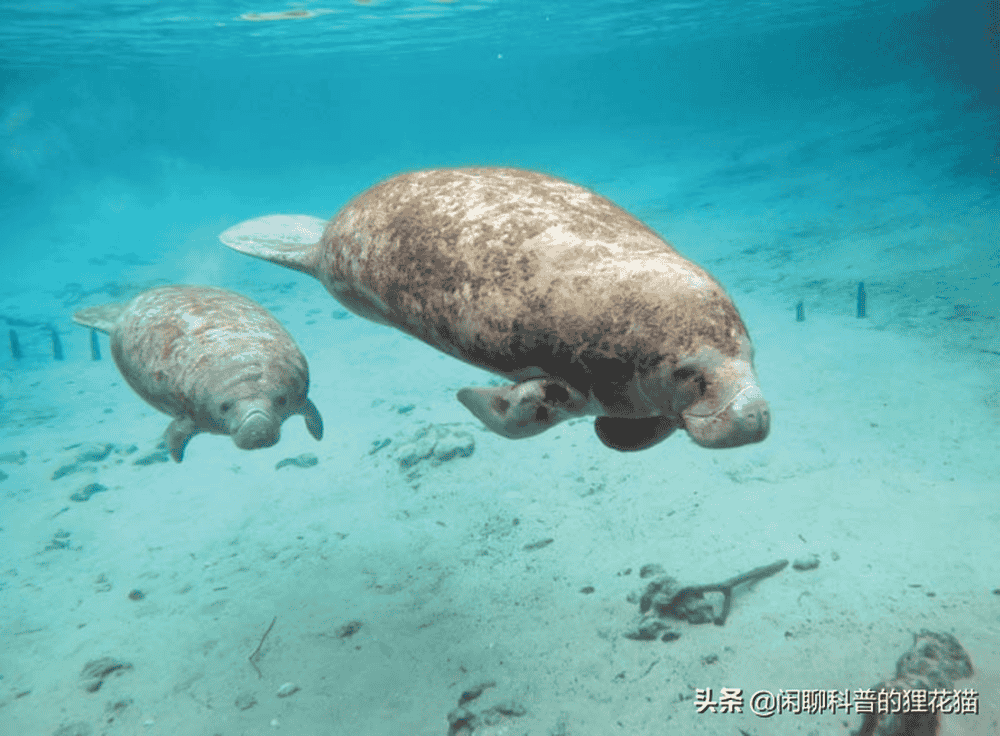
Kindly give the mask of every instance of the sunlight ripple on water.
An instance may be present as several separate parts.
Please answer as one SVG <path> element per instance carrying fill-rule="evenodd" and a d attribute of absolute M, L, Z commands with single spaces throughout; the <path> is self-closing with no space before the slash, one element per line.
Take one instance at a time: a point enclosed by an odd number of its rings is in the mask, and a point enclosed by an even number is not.
<path fill-rule="evenodd" d="M 900 12 L 899 4 L 884 0 L 794 1 L 740 0 L 688 2 L 642 2 L 608 3 L 596 0 L 540 4 L 494 0 L 364 0 L 353 2 L 328 0 L 315 3 L 247 2 L 163 2 L 119 0 L 94 4 L 63 2 L 19 3 L 0 11 L 0 63 L 10 68 L 99 64 L 116 66 L 146 60 L 181 62 L 210 55 L 248 57 L 327 54 L 332 52 L 395 54 L 415 50 L 434 51 L 458 44 L 481 44 L 499 53 L 513 45 L 561 53 L 592 49 L 595 44 L 662 42 L 672 36 L 690 38 L 723 36 L 735 33 L 770 32 L 779 28 L 842 21 L 891 9 Z M 915 9 L 926 4 L 923 0 L 909 0 Z"/>

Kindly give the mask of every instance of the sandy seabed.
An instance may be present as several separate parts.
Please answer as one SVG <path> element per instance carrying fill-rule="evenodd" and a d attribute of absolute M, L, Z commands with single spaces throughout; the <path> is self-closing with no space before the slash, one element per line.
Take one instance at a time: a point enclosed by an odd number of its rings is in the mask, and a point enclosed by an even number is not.
<path fill-rule="evenodd" d="M 969 652 L 976 674 L 955 686 L 977 692 L 979 714 L 946 717 L 947 734 L 997 734 L 1000 715 L 1000 544 L 996 473 L 1000 397 L 997 304 L 975 294 L 962 269 L 984 246 L 981 217 L 933 219 L 912 202 L 913 188 L 886 192 L 879 203 L 897 219 L 850 206 L 837 219 L 796 211 L 795 182 L 742 184 L 746 210 L 770 208 L 772 228 L 747 236 L 745 211 L 728 213 L 734 177 L 750 175 L 732 166 L 697 191 L 704 202 L 663 212 L 674 182 L 654 167 L 594 173 L 588 183 L 648 221 L 729 287 L 756 344 L 757 368 L 775 419 L 763 444 L 722 451 L 700 449 L 681 433 L 646 453 L 616 454 L 599 444 L 589 420 L 569 421 L 534 439 L 512 442 L 487 432 L 453 397 L 463 385 L 482 385 L 491 378 L 397 332 L 348 316 L 317 282 L 263 263 L 243 275 L 217 269 L 221 283 L 261 302 L 287 326 L 311 361 L 312 398 L 324 416 L 327 436 L 317 444 L 293 416 L 276 447 L 244 453 L 225 437 L 198 435 L 181 463 L 149 461 L 168 420 L 131 393 L 108 358 L 91 361 L 87 333 L 68 326 L 72 309 L 109 300 L 108 290 L 9 293 L 1 306 L 9 314 L 26 300 L 48 304 L 64 339 L 65 361 L 49 360 L 45 339 L 22 329 L 26 358 L 4 363 L 0 499 L 4 561 L 0 575 L 0 730 L 9 734 L 210 736 L 342 734 L 440 736 L 460 733 L 460 700 L 477 736 L 649 734 L 847 734 L 860 726 L 857 714 L 698 714 L 695 690 L 858 690 L 889 678 L 918 630 L 952 633 Z M 737 592 L 725 626 L 673 622 L 674 641 L 633 641 L 643 566 L 656 564 L 685 584 L 717 582 L 776 559 L 818 558 L 814 569 L 784 571 Z M 156 268 L 126 269 L 120 256 L 102 265 L 127 295 L 153 277 Z M 466 450 L 416 461 L 411 450 L 425 430 Z M 854 316 L 857 281 L 868 281 L 868 316 Z M 200 248 L 215 249 L 207 226 Z M 909 242 L 906 259 L 891 254 Z"/>

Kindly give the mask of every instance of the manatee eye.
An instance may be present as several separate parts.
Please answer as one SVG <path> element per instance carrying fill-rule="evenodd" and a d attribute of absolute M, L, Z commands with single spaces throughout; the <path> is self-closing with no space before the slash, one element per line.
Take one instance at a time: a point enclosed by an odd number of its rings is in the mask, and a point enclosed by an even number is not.
<path fill-rule="evenodd" d="M 681 383 L 693 377 L 697 372 L 691 368 L 681 368 L 673 372 L 673 379 L 675 383 Z"/>
<path fill-rule="evenodd" d="M 220 411 L 223 413 L 227 413 L 232 407 L 232 403 L 230 402 L 225 402 L 220 405 Z"/>
<path fill-rule="evenodd" d="M 676 384 L 681 384 L 691 381 L 696 387 L 700 396 L 704 396 L 707 390 L 707 383 L 704 376 L 698 374 L 697 370 L 690 368 L 681 368 L 673 372 L 673 379 Z M 690 380 L 694 378 L 694 382 Z"/>
<path fill-rule="evenodd" d="M 285 396 L 281 396 L 276 399 L 275 404 L 280 407 L 281 407 L 285 406 L 287 402 L 287 398 Z"/>

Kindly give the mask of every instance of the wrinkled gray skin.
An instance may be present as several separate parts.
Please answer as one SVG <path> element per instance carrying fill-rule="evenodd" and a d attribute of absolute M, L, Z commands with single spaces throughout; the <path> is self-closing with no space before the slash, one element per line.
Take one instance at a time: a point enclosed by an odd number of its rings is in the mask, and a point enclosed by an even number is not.
<path fill-rule="evenodd" d="M 316 276 L 345 307 L 360 316 L 404 331 L 453 356 L 515 382 L 509 387 L 460 389 L 458 399 L 491 430 L 511 439 L 533 436 L 563 420 L 586 415 L 596 416 L 595 429 L 603 444 L 620 451 L 647 449 L 681 427 L 704 448 L 734 447 L 763 440 L 769 431 L 770 413 L 754 372 L 752 345 L 736 309 L 720 285 L 633 216 L 585 188 L 543 174 L 515 169 L 474 168 L 420 171 L 396 176 L 355 197 L 329 224 L 307 216 L 269 216 L 238 224 L 219 237 L 227 247 Z"/>
<path fill-rule="evenodd" d="M 155 408 L 175 418 L 163 435 L 173 460 L 181 462 L 188 441 L 199 432 L 229 435 L 240 449 L 271 447 L 279 441 L 282 422 L 291 415 L 303 414 L 308 431 L 318 440 L 322 437 L 322 419 L 307 395 L 309 382 L 307 362 L 289 334 L 259 305 L 234 292 L 210 287 L 172 286 L 148 290 L 124 305 L 111 304 L 84 309 L 74 315 L 74 322 L 107 332 L 111 338 L 111 352 L 123 377 L 136 393 Z"/>

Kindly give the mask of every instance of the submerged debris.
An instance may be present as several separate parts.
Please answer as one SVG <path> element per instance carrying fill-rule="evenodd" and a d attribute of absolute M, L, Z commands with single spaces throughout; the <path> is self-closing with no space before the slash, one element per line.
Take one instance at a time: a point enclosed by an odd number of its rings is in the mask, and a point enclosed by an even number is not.
<path fill-rule="evenodd" d="M 291 457 L 280 460 L 275 467 L 277 471 L 285 467 L 292 466 L 300 468 L 308 468 L 317 465 L 319 461 L 316 455 L 311 453 L 304 453 L 295 457 Z"/>
<path fill-rule="evenodd" d="M 958 697 L 958 692 L 954 690 L 954 680 L 973 676 L 973 669 L 970 657 L 956 638 L 950 634 L 921 630 L 914 638 L 914 645 L 901 656 L 897 663 L 895 678 L 878 684 L 867 692 L 872 700 L 895 693 L 897 697 L 908 691 L 947 691 L 945 698 Z M 866 713 L 861 727 L 855 736 L 932 736 L 939 733 L 940 717 L 939 708 L 927 706 L 922 710 L 901 709 L 890 712 Z"/>
<path fill-rule="evenodd" d="M 85 665 L 81 673 L 84 690 L 92 693 L 98 691 L 104 683 L 106 679 L 112 675 L 119 676 L 132 669 L 132 664 L 114 659 L 110 657 L 104 657 L 99 659 L 90 661 Z"/>
<path fill-rule="evenodd" d="M 433 467 L 460 457 L 468 457 L 473 454 L 475 447 L 475 440 L 469 432 L 457 428 L 453 425 L 443 424 L 426 426 L 419 430 L 410 441 L 403 444 L 397 449 L 397 458 L 402 470 L 409 470 L 422 461 L 428 460 Z"/>
<path fill-rule="evenodd" d="M 669 618 L 688 621 L 693 624 L 702 624 L 712 622 L 719 626 L 724 625 L 731 608 L 734 588 L 744 584 L 752 585 L 783 570 L 789 564 L 786 558 L 769 565 L 758 567 L 730 578 L 720 583 L 680 587 L 675 579 L 667 575 L 659 575 L 650 582 L 639 600 L 640 612 L 643 616 L 636 629 L 626 633 L 626 638 L 641 640 L 653 640 L 671 627 L 661 619 Z M 713 603 L 705 598 L 705 593 L 722 593 L 722 603 L 718 610 Z M 670 636 L 675 632 L 669 632 L 662 638 L 666 641 L 677 639 L 679 635 Z M 643 569 L 651 572 L 662 568 L 648 564 Z"/>

